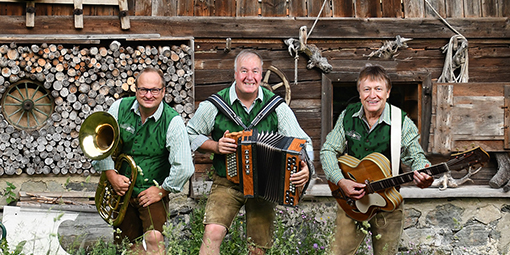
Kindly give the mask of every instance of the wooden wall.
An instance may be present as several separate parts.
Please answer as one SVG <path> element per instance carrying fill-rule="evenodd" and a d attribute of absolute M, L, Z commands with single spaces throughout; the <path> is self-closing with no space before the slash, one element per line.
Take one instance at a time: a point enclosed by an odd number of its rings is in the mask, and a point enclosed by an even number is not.
<path fill-rule="evenodd" d="M 257 49 L 264 58 L 264 67 L 274 66 L 283 71 L 291 83 L 292 95 L 291 106 L 304 129 L 312 137 L 315 151 L 315 166 L 322 175 L 319 159 L 322 132 L 321 121 L 324 117 L 321 109 L 323 73 L 317 69 L 306 69 L 308 56 L 301 54 L 298 63 L 298 83 L 294 84 L 294 60 L 283 41 L 289 38 L 297 38 L 299 28 L 303 26 L 312 27 L 323 3 L 315 0 L 289 1 L 264 0 L 260 1 L 212 1 L 128 0 L 131 29 L 125 30 L 120 29 L 117 6 L 84 5 L 84 29 L 75 29 L 73 25 L 73 6 L 36 3 L 35 28 L 25 27 L 25 4 L 18 1 L 14 3 L 0 0 L 0 42 L 37 43 L 45 41 L 78 45 L 94 43 L 107 44 L 111 39 L 130 40 L 162 40 L 166 37 L 192 37 L 194 42 L 195 76 L 195 99 L 196 105 L 212 93 L 229 85 L 233 80 L 233 68 L 235 55 L 245 48 Z M 421 83 L 427 77 L 434 83 L 442 72 L 445 56 L 441 49 L 455 33 L 431 11 L 424 0 L 385 1 L 373 0 L 329 0 L 307 43 L 315 44 L 333 67 L 332 76 L 343 82 L 352 82 L 360 68 L 369 62 L 384 65 L 392 75 Z M 447 22 L 469 40 L 469 69 L 470 83 L 510 82 L 510 6 L 507 0 L 428 0 L 442 16 L 448 18 Z M 380 48 L 384 42 L 394 40 L 397 35 L 414 39 L 408 43 L 408 48 L 399 50 L 399 55 L 392 59 L 386 60 L 374 58 L 369 59 L 366 55 Z M 197 172 L 203 172 L 210 167 L 209 155 L 197 155 Z M 231 49 L 226 51 L 226 38 L 231 38 Z M 487 183 L 490 172 L 480 183 Z M 157 38 L 146 38 L 150 35 Z"/>
<path fill-rule="evenodd" d="M 206 16 L 247 17 L 257 16 L 268 17 L 317 17 L 320 12 L 320 17 L 353 17 L 357 18 L 380 17 L 403 18 L 423 18 L 435 16 L 425 0 L 327 0 L 323 10 L 322 8 L 324 1 L 317 0 L 195 0 L 128 0 L 129 16 Z M 428 0 L 431 6 L 433 6 L 442 17 L 455 18 L 488 17 L 507 17 L 510 13 L 510 2 L 503 0 Z M 47 4 L 57 1 L 53 0 L 35 0 L 36 6 L 36 15 L 72 15 L 74 7 L 70 4 Z M 105 5 L 99 0 L 83 1 L 97 4 L 86 4 L 83 9 L 83 15 L 88 16 L 100 16 L 119 15 L 118 7 Z M 0 15 L 22 15 L 26 12 L 23 1 L 11 0 L 1 0 L 0 5 Z"/>

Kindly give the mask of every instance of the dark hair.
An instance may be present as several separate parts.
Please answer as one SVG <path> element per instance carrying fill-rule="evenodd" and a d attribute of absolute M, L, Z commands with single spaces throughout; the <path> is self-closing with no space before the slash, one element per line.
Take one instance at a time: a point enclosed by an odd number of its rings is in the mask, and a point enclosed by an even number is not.
<path fill-rule="evenodd" d="M 143 73 L 152 72 L 156 73 L 160 76 L 161 80 L 161 84 L 164 89 L 165 87 L 164 78 L 162 70 L 152 67 L 146 67 L 139 73 L 136 79 L 136 87 L 138 87 L 138 82 L 139 78 Z"/>
<path fill-rule="evenodd" d="M 261 56 L 255 51 L 250 49 L 246 49 L 244 50 L 243 50 L 236 56 L 235 61 L 234 70 L 237 71 L 237 66 L 238 60 L 245 57 L 249 55 L 254 55 L 258 57 L 260 61 L 262 67 L 263 63 L 263 60 Z"/>
<path fill-rule="evenodd" d="M 389 91 L 390 89 L 391 91 L 392 86 L 390 78 L 388 74 L 385 69 L 381 66 L 379 65 L 368 64 L 363 67 L 358 76 L 357 83 L 357 88 L 359 92 L 359 87 L 360 83 L 364 80 L 369 79 L 373 81 L 383 81 L 386 85 Z"/>

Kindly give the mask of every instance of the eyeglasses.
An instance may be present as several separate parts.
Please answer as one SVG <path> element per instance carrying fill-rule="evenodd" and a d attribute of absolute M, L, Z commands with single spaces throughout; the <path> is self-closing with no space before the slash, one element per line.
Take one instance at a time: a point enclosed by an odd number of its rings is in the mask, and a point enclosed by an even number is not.
<path fill-rule="evenodd" d="M 136 89 L 140 94 L 142 96 L 146 95 L 149 91 L 153 96 L 158 96 L 163 89 L 164 88 L 154 88 L 150 89 L 146 88 L 139 88 L 137 87 Z"/>

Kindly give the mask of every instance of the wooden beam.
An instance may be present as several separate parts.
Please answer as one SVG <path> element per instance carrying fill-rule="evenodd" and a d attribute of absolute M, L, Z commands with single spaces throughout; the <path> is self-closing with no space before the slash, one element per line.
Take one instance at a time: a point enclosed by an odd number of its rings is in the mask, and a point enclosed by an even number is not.
<path fill-rule="evenodd" d="M 321 105 L 321 145 L 326 141 L 326 137 L 332 129 L 335 123 L 333 123 L 333 87 L 332 80 L 324 74 L 322 76 L 322 82 Z"/>
<path fill-rule="evenodd" d="M 86 5 L 118 5 L 118 0 L 83 0 L 83 4 Z M 74 0 L 32 0 L 26 2 L 31 2 L 35 4 L 43 4 L 41 3 L 48 4 L 74 4 Z M 21 1 L 17 0 L 0 0 L 0 2 L 9 2 L 18 3 Z"/>
<path fill-rule="evenodd" d="M 33 2 L 28 1 L 26 4 L 26 27 L 33 28 L 35 25 L 35 3 Z"/>
<path fill-rule="evenodd" d="M 74 0 L 74 20 L 75 28 L 79 28 L 79 29 L 83 28 L 83 0 Z"/>
<path fill-rule="evenodd" d="M 119 12 L 121 27 L 122 30 L 129 30 L 130 28 L 130 19 L 128 15 L 128 10 L 129 12 L 127 0 L 118 0 L 119 9 L 120 13 Z"/>
<path fill-rule="evenodd" d="M 9 43 L 14 41 L 20 43 L 52 43 L 50 42 L 59 43 L 68 43 L 72 44 L 76 43 L 89 44 L 99 44 L 101 40 L 110 40 L 115 39 L 119 40 L 124 39 L 128 41 L 136 39 L 137 40 L 142 40 L 145 38 L 146 40 L 160 38 L 160 34 L 103 34 L 81 35 L 51 34 L 0 34 L 0 43 Z"/>
<path fill-rule="evenodd" d="M 263 18 L 259 17 L 251 18 L 217 17 L 130 17 L 131 27 L 129 33 L 136 34 L 154 33 L 163 36 L 173 36 L 177 37 L 190 36 L 195 38 L 242 39 L 252 38 L 279 39 L 297 38 L 296 29 L 304 25 L 311 27 L 316 18 Z M 333 18 L 329 19 L 321 19 L 308 40 L 339 39 L 361 39 L 394 40 L 396 34 L 406 38 L 423 39 L 449 39 L 454 33 L 439 20 L 435 18 L 415 19 L 387 18 L 382 19 Z M 38 16 L 36 22 L 42 24 L 37 32 L 41 34 L 96 34 L 98 30 L 103 34 L 116 34 L 127 33 L 120 28 L 120 22 L 118 17 L 105 16 L 87 17 L 87 25 L 81 30 L 75 30 L 70 17 L 54 16 Z M 471 19 L 448 19 L 449 24 L 469 39 L 483 39 L 510 38 L 510 18 L 480 18 L 475 20 Z M 1 15 L 0 20 L 0 31 L 4 34 L 30 34 L 34 32 L 24 26 L 24 17 Z"/>
<path fill-rule="evenodd" d="M 437 100 L 436 117 L 436 121 L 434 133 L 434 146 L 431 151 L 434 153 L 446 154 L 452 150 L 452 137 L 450 125 L 452 116 L 451 115 L 451 107 L 453 104 L 453 85 L 442 84 L 436 86 L 437 90 Z"/>
<path fill-rule="evenodd" d="M 504 149 L 510 149 L 510 86 L 505 84 L 504 89 L 504 145 L 503 143 Z"/>

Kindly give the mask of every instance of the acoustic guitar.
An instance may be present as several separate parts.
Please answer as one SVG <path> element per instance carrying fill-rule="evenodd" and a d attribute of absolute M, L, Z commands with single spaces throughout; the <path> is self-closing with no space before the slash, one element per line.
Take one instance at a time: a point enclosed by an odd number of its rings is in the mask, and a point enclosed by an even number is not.
<path fill-rule="evenodd" d="M 413 181 L 414 172 L 410 172 L 392 177 L 392 173 L 389 160 L 385 156 L 380 153 L 373 153 L 360 160 L 347 154 L 339 157 L 338 161 L 344 177 L 356 182 L 366 184 L 365 190 L 366 194 L 361 200 L 355 200 L 348 198 L 340 187 L 329 181 L 329 186 L 332 192 L 332 196 L 336 199 L 338 203 L 350 218 L 359 221 L 363 221 L 370 220 L 378 211 L 393 211 L 402 203 L 403 199 L 401 195 L 395 187 L 405 183 Z M 418 172 L 425 173 L 431 176 L 453 170 L 460 170 L 470 166 L 481 165 L 489 161 L 489 154 L 479 147 L 473 149 L 457 154 L 451 156 L 449 161 L 419 170 Z"/>

